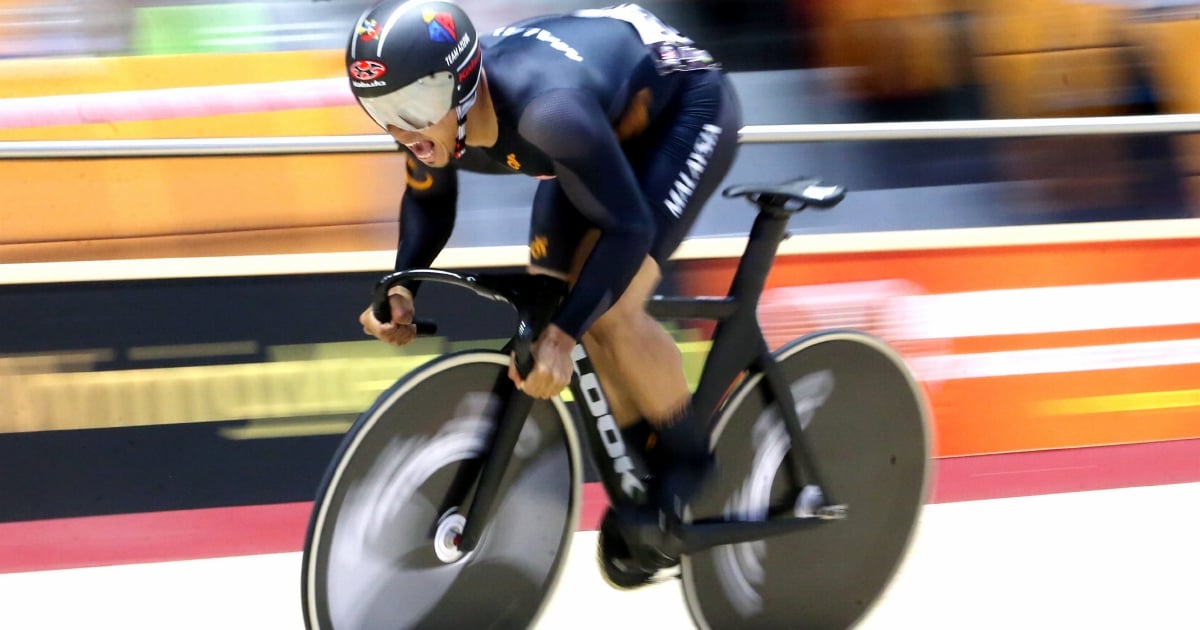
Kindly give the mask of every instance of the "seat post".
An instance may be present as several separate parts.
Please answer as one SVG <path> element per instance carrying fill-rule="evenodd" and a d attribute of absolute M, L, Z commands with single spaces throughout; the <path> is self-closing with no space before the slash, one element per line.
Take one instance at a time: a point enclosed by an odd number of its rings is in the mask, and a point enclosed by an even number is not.
<path fill-rule="evenodd" d="M 740 261 L 729 291 L 729 296 L 737 299 L 740 306 L 746 298 L 750 308 L 756 308 L 758 299 L 780 244 L 785 235 L 787 223 L 792 215 L 808 207 L 833 208 L 845 197 L 845 189 L 840 186 L 828 186 L 814 178 L 800 178 L 779 184 L 748 184 L 732 186 L 721 193 L 727 198 L 744 197 L 757 205 L 759 212 L 753 225 L 747 246 Z"/>
<path fill-rule="evenodd" d="M 693 412 L 703 418 L 712 418 L 729 384 L 740 370 L 763 357 L 769 351 L 757 320 L 757 307 L 766 279 L 787 226 L 789 214 L 767 205 L 759 204 L 760 210 L 752 227 L 747 245 L 736 270 L 728 292 L 729 299 L 735 304 L 733 313 L 719 321 L 713 333 L 713 342 L 692 401 Z M 711 360 L 720 356 L 723 360 Z"/>
<path fill-rule="evenodd" d="M 818 179 L 800 178 L 783 184 L 734 186 L 723 191 L 725 198 L 746 197 L 758 207 L 758 213 L 751 229 L 746 247 L 739 261 L 727 294 L 727 301 L 733 305 L 732 312 L 721 318 L 713 332 L 713 341 L 692 401 L 693 411 L 699 417 L 712 418 L 725 393 L 740 371 L 760 361 L 769 361 L 769 350 L 757 318 L 758 303 L 779 246 L 785 236 L 790 216 L 808 207 L 831 208 L 842 200 L 845 190 L 839 186 L 824 186 Z"/>
<path fill-rule="evenodd" d="M 759 210 L 750 232 L 747 244 L 730 285 L 728 295 L 736 300 L 743 307 L 756 308 L 759 296 L 764 288 L 766 279 L 773 264 L 779 244 L 786 236 L 787 223 L 792 213 L 760 203 Z"/>

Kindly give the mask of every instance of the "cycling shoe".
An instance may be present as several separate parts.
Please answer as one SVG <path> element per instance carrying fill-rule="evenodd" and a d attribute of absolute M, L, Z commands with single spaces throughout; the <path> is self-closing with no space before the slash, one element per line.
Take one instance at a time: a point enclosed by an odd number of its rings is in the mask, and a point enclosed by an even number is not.
<path fill-rule="evenodd" d="M 597 546 L 597 558 L 603 578 L 614 588 L 628 590 L 670 579 L 677 576 L 677 571 L 673 571 L 678 562 L 650 549 L 641 549 L 639 553 L 634 553 L 621 530 L 616 511 L 610 507 L 606 511 L 601 523 Z"/>

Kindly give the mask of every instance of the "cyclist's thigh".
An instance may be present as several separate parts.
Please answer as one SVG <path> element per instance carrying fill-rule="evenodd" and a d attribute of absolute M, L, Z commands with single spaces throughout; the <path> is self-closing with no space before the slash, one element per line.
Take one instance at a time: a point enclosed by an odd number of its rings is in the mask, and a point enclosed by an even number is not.
<path fill-rule="evenodd" d="M 659 129 L 648 142 L 634 142 L 629 149 L 643 191 L 653 211 L 657 228 L 651 254 L 660 264 L 664 264 L 690 229 L 702 207 L 729 171 L 737 148 L 737 138 L 741 125 L 740 107 L 729 81 L 723 74 L 713 71 L 699 71 L 690 74 L 688 83 L 677 97 L 677 110 L 665 120 L 654 125 Z"/>

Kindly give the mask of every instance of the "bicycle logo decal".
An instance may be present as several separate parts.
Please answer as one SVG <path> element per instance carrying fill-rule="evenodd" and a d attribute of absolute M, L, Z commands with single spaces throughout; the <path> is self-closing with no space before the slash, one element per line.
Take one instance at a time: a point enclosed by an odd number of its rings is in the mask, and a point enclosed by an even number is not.
<path fill-rule="evenodd" d="M 575 363 L 575 371 L 579 379 L 580 387 L 586 394 L 585 399 L 586 407 L 596 424 L 596 428 L 608 456 L 611 460 L 614 472 L 620 477 L 622 493 L 634 500 L 647 494 L 645 486 L 635 473 L 635 467 L 629 455 L 621 432 L 615 420 L 611 415 L 609 405 L 600 386 L 598 378 L 592 369 L 583 345 L 578 343 L 572 351 L 572 358 Z"/>

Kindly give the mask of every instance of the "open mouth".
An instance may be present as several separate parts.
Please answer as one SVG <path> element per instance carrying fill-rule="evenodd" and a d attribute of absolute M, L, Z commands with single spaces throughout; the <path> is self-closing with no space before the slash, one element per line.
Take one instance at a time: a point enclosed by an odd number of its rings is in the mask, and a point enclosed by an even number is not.
<path fill-rule="evenodd" d="M 433 158 L 435 149 L 433 141 L 424 140 L 412 143 L 406 145 L 416 158 L 423 161 L 427 161 Z"/>

